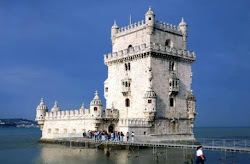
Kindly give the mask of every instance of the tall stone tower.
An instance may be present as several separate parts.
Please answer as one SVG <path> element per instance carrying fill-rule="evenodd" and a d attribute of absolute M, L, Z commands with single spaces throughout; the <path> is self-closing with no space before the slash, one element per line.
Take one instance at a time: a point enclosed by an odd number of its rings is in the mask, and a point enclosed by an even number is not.
<path fill-rule="evenodd" d="M 104 56 L 104 61 L 108 68 L 108 77 L 104 84 L 104 95 L 106 99 L 106 108 L 108 109 L 113 106 L 119 110 L 119 120 L 118 125 L 120 130 L 127 131 L 133 131 L 139 135 L 151 136 L 152 137 L 166 139 L 176 138 L 183 139 L 193 139 L 193 122 L 196 114 L 195 105 L 195 99 L 191 88 L 192 76 L 191 65 L 195 60 L 197 54 L 186 50 L 187 34 L 187 26 L 183 18 L 178 26 L 155 20 L 155 13 L 149 8 L 145 15 L 145 20 L 135 23 L 123 28 L 119 28 L 115 22 L 111 29 L 112 53 L 108 54 Z"/>

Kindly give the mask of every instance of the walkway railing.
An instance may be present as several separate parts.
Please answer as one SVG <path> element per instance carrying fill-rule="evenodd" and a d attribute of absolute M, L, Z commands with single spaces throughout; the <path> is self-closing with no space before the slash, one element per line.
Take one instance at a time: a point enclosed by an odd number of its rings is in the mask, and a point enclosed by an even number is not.
<path fill-rule="evenodd" d="M 107 141 L 88 139 L 77 138 L 73 138 L 69 139 L 57 139 L 52 141 L 57 142 L 70 142 L 70 146 L 72 142 L 73 143 L 85 143 L 86 146 L 86 143 L 98 143 L 97 147 L 103 144 L 122 145 L 144 146 L 153 147 L 159 147 L 178 148 L 182 148 L 195 149 L 200 145 L 202 145 L 204 149 L 211 150 L 228 151 L 241 152 L 250 153 L 250 140 L 236 139 L 210 139 L 200 138 L 195 140 L 197 141 L 176 141 L 156 142 L 136 142 L 138 141 L 133 142 L 129 142 L 123 141 L 125 142 L 115 141 Z"/>

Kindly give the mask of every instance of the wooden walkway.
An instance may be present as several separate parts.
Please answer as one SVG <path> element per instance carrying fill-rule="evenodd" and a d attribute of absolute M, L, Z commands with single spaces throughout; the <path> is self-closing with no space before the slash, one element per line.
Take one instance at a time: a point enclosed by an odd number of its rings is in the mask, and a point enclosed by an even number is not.
<path fill-rule="evenodd" d="M 126 142 L 103 141 L 97 140 L 97 141 L 90 139 L 75 138 L 72 138 L 68 139 L 57 139 L 42 141 L 43 142 L 48 142 L 58 144 L 66 144 L 71 146 L 75 146 L 86 147 L 86 144 L 90 144 L 95 146 L 97 147 L 101 145 L 113 145 L 113 146 L 117 145 L 124 146 L 128 145 L 132 146 L 149 147 L 157 148 L 160 147 L 172 148 L 189 149 L 195 149 L 200 145 L 202 145 L 204 149 L 209 150 L 226 151 L 237 152 L 246 153 L 250 153 L 250 140 L 242 140 L 222 139 L 197 139 L 197 141 L 179 141 L 159 142 Z"/>

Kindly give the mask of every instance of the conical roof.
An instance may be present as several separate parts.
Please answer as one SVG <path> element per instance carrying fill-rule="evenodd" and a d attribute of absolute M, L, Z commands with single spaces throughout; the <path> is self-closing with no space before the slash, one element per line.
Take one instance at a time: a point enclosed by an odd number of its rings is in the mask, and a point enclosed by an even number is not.
<path fill-rule="evenodd" d="M 40 103 L 37 107 L 38 110 L 48 110 L 48 109 L 45 103 L 44 102 L 43 98 L 41 98 L 41 102 Z"/>
<path fill-rule="evenodd" d="M 151 6 L 149 6 L 149 8 L 145 15 L 154 15 L 154 12 L 151 10 Z"/>
<path fill-rule="evenodd" d="M 102 103 L 100 99 L 99 98 L 98 92 L 96 90 L 95 95 L 93 99 L 90 104 L 92 106 L 102 106 Z"/>
<path fill-rule="evenodd" d="M 60 111 L 59 105 L 58 104 L 56 100 L 53 107 L 51 110 L 51 112 L 55 112 Z"/>

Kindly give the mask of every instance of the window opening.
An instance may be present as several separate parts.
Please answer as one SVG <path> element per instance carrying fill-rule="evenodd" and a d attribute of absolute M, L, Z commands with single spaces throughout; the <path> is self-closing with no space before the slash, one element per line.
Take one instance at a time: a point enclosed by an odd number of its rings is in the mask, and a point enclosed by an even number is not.
<path fill-rule="evenodd" d="M 125 105 L 126 107 L 130 107 L 130 100 L 127 98 L 125 101 Z"/>

